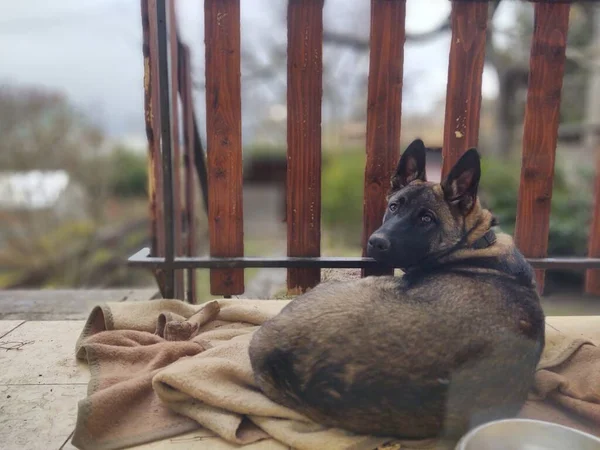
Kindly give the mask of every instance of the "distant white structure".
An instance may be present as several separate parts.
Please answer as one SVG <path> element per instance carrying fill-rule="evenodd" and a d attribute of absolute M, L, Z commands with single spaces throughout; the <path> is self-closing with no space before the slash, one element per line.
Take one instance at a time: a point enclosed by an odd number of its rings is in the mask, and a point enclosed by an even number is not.
<path fill-rule="evenodd" d="M 78 216 L 84 213 L 86 196 L 82 186 L 72 181 L 68 173 L 64 170 L 52 171 L 36 171 L 22 172 L 0 172 L 0 210 L 9 211 L 32 211 L 52 210 L 60 216 Z"/>

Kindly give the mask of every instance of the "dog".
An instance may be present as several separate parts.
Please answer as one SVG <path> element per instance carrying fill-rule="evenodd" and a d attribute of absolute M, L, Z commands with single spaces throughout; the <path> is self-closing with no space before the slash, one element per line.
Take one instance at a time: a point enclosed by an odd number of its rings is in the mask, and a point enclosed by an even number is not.
<path fill-rule="evenodd" d="M 507 234 L 494 231 L 495 220 L 491 212 L 481 206 L 477 193 L 481 174 L 480 157 L 476 149 L 466 151 L 441 183 L 426 182 L 424 142 L 417 138 L 404 152 L 392 177 L 387 206 L 382 225 L 369 237 L 367 254 L 383 265 L 402 269 L 404 276 L 375 276 L 344 282 L 325 282 L 293 300 L 276 316 L 263 324 L 252 336 L 249 354 L 256 383 L 268 398 L 292 409 L 325 426 L 340 428 L 355 433 L 409 439 L 460 436 L 473 427 L 492 420 L 515 416 L 526 400 L 544 346 L 545 318 L 540 303 L 533 270 Z"/>

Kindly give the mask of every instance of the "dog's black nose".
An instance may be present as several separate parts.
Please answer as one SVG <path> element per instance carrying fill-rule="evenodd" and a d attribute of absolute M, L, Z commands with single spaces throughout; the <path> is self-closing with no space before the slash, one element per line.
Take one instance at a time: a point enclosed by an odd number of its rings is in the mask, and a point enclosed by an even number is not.
<path fill-rule="evenodd" d="M 368 244 L 379 252 L 385 252 L 389 250 L 391 246 L 391 242 L 386 238 L 381 236 L 376 235 L 372 235 L 369 239 Z"/>

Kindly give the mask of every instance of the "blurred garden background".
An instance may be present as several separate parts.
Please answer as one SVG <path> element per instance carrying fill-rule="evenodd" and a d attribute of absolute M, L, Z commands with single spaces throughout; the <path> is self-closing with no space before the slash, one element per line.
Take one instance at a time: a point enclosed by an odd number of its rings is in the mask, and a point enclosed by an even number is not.
<path fill-rule="evenodd" d="M 155 285 L 151 274 L 127 266 L 126 258 L 148 243 L 147 152 L 143 114 L 143 71 L 139 1 L 48 2 L 34 0 L 0 6 L 0 177 L 0 289 L 146 287 Z M 286 1 L 244 0 L 242 4 L 242 78 L 245 240 L 247 256 L 283 255 L 286 250 L 284 214 L 286 143 Z M 322 211 L 324 256 L 360 256 L 362 221 L 368 61 L 369 2 L 364 0 L 325 0 Z M 595 2 L 575 2 L 572 7 L 550 228 L 550 256 L 585 256 L 587 251 L 600 117 L 600 14 Z M 501 228 L 512 234 L 515 222 L 523 118 L 527 87 L 529 44 L 533 27 L 533 4 L 504 0 L 489 3 L 493 14 L 487 46 L 479 149 L 483 157 L 482 200 L 499 218 Z M 408 0 L 402 119 L 402 148 L 418 136 L 430 147 L 428 163 L 429 178 L 439 177 L 450 32 L 447 25 L 451 2 L 445 0 Z M 196 112 L 204 140 L 204 62 L 202 1 L 178 0 L 177 9 L 182 38 L 192 48 Z M 285 270 L 246 269 L 247 296 L 273 295 L 285 282 Z M 547 293 L 569 292 L 578 295 L 582 290 L 583 273 L 549 272 Z M 206 218 L 199 202 L 197 217 L 198 255 L 209 251 Z M 206 271 L 197 271 L 200 300 L 210 299 Z"/>

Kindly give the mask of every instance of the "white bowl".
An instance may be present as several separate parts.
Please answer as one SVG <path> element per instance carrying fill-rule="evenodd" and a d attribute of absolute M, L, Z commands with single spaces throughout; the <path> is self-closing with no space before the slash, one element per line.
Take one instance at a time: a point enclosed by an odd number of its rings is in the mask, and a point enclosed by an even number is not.
<path fill-rule="evenodd" d="M 508 419 L 490 422 L 475 428 L 462 437 L 454 450 L 600 450 L 600 439 L 592 435 L 571 428 L 548 422 L 526 419 Z"/>

